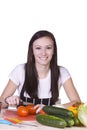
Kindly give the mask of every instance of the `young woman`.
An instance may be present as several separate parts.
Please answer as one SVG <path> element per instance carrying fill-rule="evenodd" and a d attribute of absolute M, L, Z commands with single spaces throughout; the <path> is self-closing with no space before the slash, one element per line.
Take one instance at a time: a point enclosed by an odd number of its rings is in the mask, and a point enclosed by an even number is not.
<path fill-rule="evenodd" d="M 76 90 L 72 81 L 72 79 L 67 69 L 63 67 L 58 65 L 57 56 L 57 50 L 56 41 L 54 36 L 51 32 L 44 30 L 40 30 L 33 35 L 29 43 L 28 53 L 27 57 L 27 61 L 25 64 L 21 64 L 15 67 L 15 69 L 11 72 L 9 76 L 9 80 L 7 85 L 4 90 L 1 96 L 1 100 L 5 100 L 9 105 L 19 105 L 19 101 L 21 100 L 35 104 L 35 107 L 38 107 L 37 112 L 39 112 L 45 104 L 46 105 L 53 105 L 58 103 L 59 97 L 59 90 L 61 86 L 63 86 L 68 97 L 70 101 L 69 103 L 65 103 L 64 106 L 67 107 L 68 107 L 73 104 L 79 102 L 81 102 L 80 98 Z M 18 90 L 19 96 L 13 96 L 17 88 Z"/>

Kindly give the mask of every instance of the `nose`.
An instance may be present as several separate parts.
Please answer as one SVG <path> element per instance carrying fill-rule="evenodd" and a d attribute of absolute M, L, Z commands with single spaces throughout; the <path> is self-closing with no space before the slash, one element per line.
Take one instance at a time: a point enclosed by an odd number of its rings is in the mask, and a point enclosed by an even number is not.
<path fill-rule="evenodd" d="M 46 53 L 46 49 L 42 49 L 42 55 L 45 55 Z"/>

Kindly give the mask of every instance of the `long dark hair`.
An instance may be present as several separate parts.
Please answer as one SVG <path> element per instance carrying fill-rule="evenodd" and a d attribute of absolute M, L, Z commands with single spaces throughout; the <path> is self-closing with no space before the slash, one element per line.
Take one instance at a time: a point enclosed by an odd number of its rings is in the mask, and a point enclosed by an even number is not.
<path fill-rule="evenodd" d="M 57 50 L 56 41 L 54 35 L 52 33 L 45 30 L 41 30 L 37 32 L 36 32 L 32 37 L 29 43 L 28 53 L 27 58 L 27 63 L 25 65 L 25 79 L 23 87 L 24 87 L 26 92 L 28 93 L 31 98 L 38 98 L 38 93 L 37 95 L 38 91 L 37 93 L 38 89 L 38 76 L 37 71 L 35 65 L 35 59 L 33 53 L 33 42 L 38 39 L 44 37 L 48 37 L 53 41 L 54 45 L 54 53 L 50 64 L 51 74 L 51 88 L 52 98 L 53 102 L 56 102 L 57 101 L 59 96 L 58 84 L 59 74 L 60 76 L 59 68 L 57 60 Z"/>

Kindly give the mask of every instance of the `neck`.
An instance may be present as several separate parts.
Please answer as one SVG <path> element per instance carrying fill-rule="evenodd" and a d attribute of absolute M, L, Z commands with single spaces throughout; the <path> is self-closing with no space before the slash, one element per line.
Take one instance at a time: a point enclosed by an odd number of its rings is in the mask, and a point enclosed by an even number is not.
<path fill-rule="evenodd" d="M 48 66 L 36 66 L 36 67 L 38 74 L 39 78 L 45 78 L 47 75 L 49 71 L 50 67 Z"/>

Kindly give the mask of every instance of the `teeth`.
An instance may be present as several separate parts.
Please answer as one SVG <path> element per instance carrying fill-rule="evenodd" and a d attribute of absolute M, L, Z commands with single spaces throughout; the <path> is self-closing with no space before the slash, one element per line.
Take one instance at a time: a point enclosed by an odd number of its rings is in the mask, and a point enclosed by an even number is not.
<path fill-rule="evenodd" d="M 39 58 L 42 60 L 46 60 L 48 58 Z"/>

